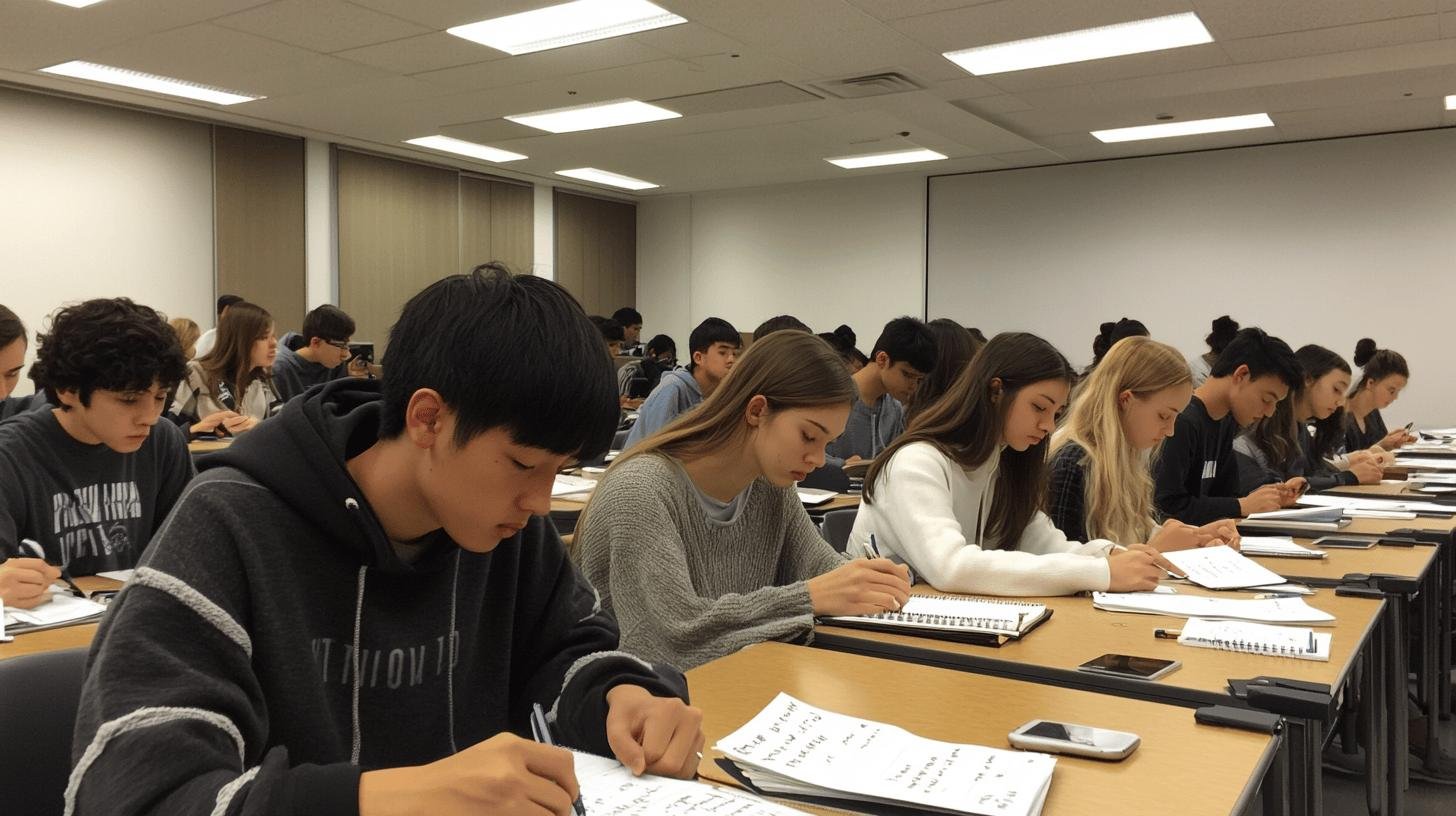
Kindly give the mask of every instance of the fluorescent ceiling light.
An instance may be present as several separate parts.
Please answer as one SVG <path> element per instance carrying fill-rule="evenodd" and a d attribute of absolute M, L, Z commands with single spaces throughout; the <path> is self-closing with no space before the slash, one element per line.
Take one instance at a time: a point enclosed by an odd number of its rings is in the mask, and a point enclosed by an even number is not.
<path fill-rule="evenodd" d="M 888 165 L 912 163 L 947 159 L 946 155 L 927 149 L 904 150 L 845 156 L 824 159 L 829 163 L 848 169 L 853 169 Z"/>
<path fill-rule="evenodd" d="M 1105 143 L 1112 143 L 1261 128 L 1275 126 L 1267 113 L 1254 114 L 1151 125 L 1092 131 L 1091 135 Z"/>
<path fill-rule="evenodd" d="M 82 8 L 102 2 L 102 0 L 51 0 L 51 2 L 75 8 Z"/>
<path fill-rule="evenodd" d="M 1445 106 L 1447 110 L 1456 110 L 1456 94 L 1445 96 Z"/>
<path fill-rule="evenodd" d="M 507 116 L 507 120 L 552 133 L 562 133 L 626 125 L 681 117 L 680 113 L 636 100 L 623 99 L 599 103 Z"/>
<path fill-rule="evenodd" d="M 686 19 L 645 0 L 577 0 L 566 3 L 449 28 L 447 33 L 514 55 L 529 53 L 615 37 L 685 23 Z"/>
<path fill-rule="evenodd" d="M 984 75 L 1154 51 L 1212 42 L 1213 38 L 1196 14 L 1190 12 L 984 46 L 945 53 L 946 57 L 972 74 Z"/>
<path fill-rule="evenodd" d="M 557 175 L 608 185 L 630 190 L 639 190 L 656 188 L 660 185 L 638 179 L 589 167 L 579 168 L 556 171 Z"/>
<path fill-rule="evenodd" d="M 526 155 L 441 135 L 433 135 L 407 140 L 406 143 L 441 151 L 458 154 L 491 162 L 499 163 L 527 159 Z"/>
<path fill-rule="evenodd" d="M 41 72 L 121 86 L 152 92 L 210 102 L 221 105 L 229 105 L 266 98 L 261 96 L 245 95 L 182 80 L 81 61 L 73 61 L 40 69 Z"/>

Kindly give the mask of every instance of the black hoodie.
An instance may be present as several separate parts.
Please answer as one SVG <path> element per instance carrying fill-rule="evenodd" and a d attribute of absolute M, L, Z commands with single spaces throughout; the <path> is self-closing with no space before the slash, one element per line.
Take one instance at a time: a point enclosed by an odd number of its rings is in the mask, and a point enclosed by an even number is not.
<path fill-rule="evenodd" d="M 423 764 L 449 755 L 505 730 L 527 736 L 531 703 L 551 708 L 560 742 L 607 756 L 605 692 L 619 683 L 639 684 L 660 696 L 687 696 L 681 675 L 617 651 L 618 628 L 569 559 L 551 522 L 539 517 L 488 555 L 466 552 L 439 530 L 424 540 L 420 558 L 402 562 L 343 463 L 376 441 L 380 403 L 376 383 L 343 379 L 313 390 L 209 460 L 159 530 L 131 582 L 113 603 L 93 646 L 78 717 L 67 813 L 356 814 L 360 770 Z"/>

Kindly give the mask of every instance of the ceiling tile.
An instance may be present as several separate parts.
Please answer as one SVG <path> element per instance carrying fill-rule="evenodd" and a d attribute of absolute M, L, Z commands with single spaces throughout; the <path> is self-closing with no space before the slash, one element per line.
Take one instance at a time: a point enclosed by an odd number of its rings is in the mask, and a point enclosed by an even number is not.
<path fill-rule="evenodd" d="M 849 0 L 856 6 L 882 20 L 892 20 L 995 2 L 999 0 Z"/>
<path fill-rule="evenodd" d="M 1006 94 L 1002 95 L 965 99 L 951 100 L 950 103 L 974 115 L 981 116 L 1000 114 L 1011 112 L 1032 110 L 1032 106 L 1020 98 L 1013 95 Z"/>
<path fill-rule="evenodd" d="M 54 3 L 31 1 L 0 3 L 0 66 L 27 71 L 75 59 L 93 59 L 101 49 L 157 31 L 186 25 L 260 5 L 267 0 L 192 0 L 182 3 L 141 0 L 103 3 L 83 9 L 74 9 Z"/>
<path fill-rule="evenodd" d="M 337 52 L 334 56 L 369 65 L 394 73 L 407 75 L 464 65 L 508 58 L 506 54 L 443 32 L 436 32 Z"/>
<path fill-rule="evenodd" d="M 742 43 L 697 23 L 690 22 L 631 35 L 631 39 L 669 55 L 686 58 L 737 51 L 745 48 Z"/>
<path fill-rule="evenodd" d="M 1096 2 L 1068 2 L 1064 0 L 1003 0 L 995 2 L 897 20 L 891 24 L 895 29 L 937 53 L 1035 37 L 1189 11 L 1193 9 L 1190 0 L 1100 0 Z"/>
<path fill-rule="evenodd" d="M 1438 14 L 1424 15 L 1313 30 L 1231 40 L 1218 43 L 1231 60 L 1241 63 L 1267 61 L 1303 56 L 1373 48 L 1435 39 L 1441 36 Z"/>
<path fill-rule="evenodd" d="M 378 11 L 434 29 L 441 30 L 454 26 L 531 10 L 554 4 L 551 0 L 453 0 L 349 0 L 352 4 Z"/>
<path fill-rule="evenodd" d="M 579 74 L 656 60 L 664 57 L 661 52 L 627 38 L 616 38 L 574 46 L 415 74 L 418 79 L 455 90 L 478 90 L 519 84 L 548 78 Z"/>
<path fill-rule="evenodd" d="M 1274 3 L 1267 0 L 1192 0 L 1200 16 L 1218 41 L 1285 32 L 1317 29 L 1385 19 L 1426 14 L 1433 12 L 1436 0 L 1280 0 Z"/>
<path fill-rule="evenodd" d="M 1322 138 L 1438 127 L 1442 125 L 1442 107 L 1438 104 L 1432 105 L 1430 99 L 1400 99 L 1368 104 L 1290 112 L 1279 115 L 1279 130 L 1287 139 L 1303 139 Z"/>
<path fill-rule="evenodd" d="M 263 6 L 213 20 L 217 25 L 262 36 L 315 51 L 327 53 L 399 39 L 429 32 L 429 28 L 338 0 L 279 0 Z"/>

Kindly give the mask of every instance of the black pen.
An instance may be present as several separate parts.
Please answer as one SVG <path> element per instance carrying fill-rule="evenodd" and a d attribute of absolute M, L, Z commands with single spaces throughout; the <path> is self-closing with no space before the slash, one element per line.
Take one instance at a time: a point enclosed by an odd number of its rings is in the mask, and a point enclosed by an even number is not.
<path fill-rule="evenodd" d="M 85 592 L 80 589 L 73 580 L 65 566 L 52 564 L 60 569 L 60 577 L 75 595 L 83 599 L 87 597 Z M 20 543 L 22 551 L 29 550 L 36 558 L 46 561 L 44 550 L 38 542 L 30 539 L 22 539 Z"/>
<path fill-rule="evenodd" d="M 531 715 L 531 724 L 534 738 L 537 742 L 553 747 L 557 744 L 553 740 L 543 707 L 538 703 L 534 703 Z M 580 794 L 572 804 L 574 813 L 578 816 L 587 816 Z"/>
<path fill-rule="evenodd" d="M 1178 639 L 1182 633 L 1180 629 L 1170 629 L 1156 628 L 1154 631 L 1155 638 L 1164 639 Z"/>

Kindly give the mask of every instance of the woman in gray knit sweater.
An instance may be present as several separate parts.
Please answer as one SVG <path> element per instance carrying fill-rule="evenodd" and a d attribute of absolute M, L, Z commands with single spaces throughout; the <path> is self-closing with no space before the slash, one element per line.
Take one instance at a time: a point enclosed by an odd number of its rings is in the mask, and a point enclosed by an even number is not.
<path fill-rule="evenodd" d="M 755 343 L 706 402 L 621 456 L 602 478 L 574 534 L 577 560 L 620 624 L 622 648 L 646 659 L 690 668 L 763 640 L 808 640 L 815 616 L 875 613 L 899 608 L 909 597 L 907 569 L 883 559 L 848 561 L 823 540 L 797 498 L 794 484 L 823 463 L 825 446 L 842 432 L 857 392 L 835 352 L 822 340 L 803 331 L 779 331 Z"/>

